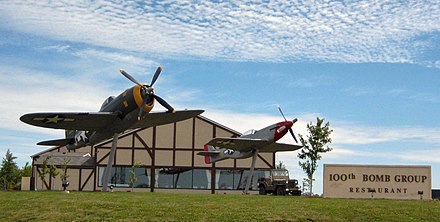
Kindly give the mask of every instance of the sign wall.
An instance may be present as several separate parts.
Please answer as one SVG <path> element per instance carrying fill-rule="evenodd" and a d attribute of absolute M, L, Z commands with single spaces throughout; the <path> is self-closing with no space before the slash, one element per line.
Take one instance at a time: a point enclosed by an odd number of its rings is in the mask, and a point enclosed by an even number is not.
<path fill-rule="evenodd" d="M 324 191 L 323 196 L 329 198 L 375 198 L 398 199 L 431 199 L 431 166 L 395 165 L 356 165 L 334 164 L 324 164 Z"/>

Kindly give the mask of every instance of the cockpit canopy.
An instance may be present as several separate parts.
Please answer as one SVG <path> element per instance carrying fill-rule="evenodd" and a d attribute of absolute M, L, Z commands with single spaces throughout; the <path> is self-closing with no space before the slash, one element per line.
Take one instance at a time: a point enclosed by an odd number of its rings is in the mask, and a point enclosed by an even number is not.
<path fill-rule="evenodd" d="M 103 103 L 100 109 L 101 110 L 103 110 L 111 101 L 115 99 L 115 96 L 111 96 L 107 98 Z"/>
<path fill-rule="evenodd" d="M 252 130 L 249 130 L 243 133 L 243 135 L 251 135 L 256 133 L 258 131 L 254 129 L 250 129 Z"/>

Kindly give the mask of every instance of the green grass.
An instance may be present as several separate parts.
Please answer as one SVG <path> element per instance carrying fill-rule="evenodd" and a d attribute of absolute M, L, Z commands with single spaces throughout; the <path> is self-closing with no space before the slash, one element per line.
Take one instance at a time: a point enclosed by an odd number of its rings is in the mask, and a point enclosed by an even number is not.
<path fill-rule="evenodd" d="M 0 221 L 440 221 L 440 201 L 394 200 L 344 199 L 328 199 L 285 196 L 233 195 L 142 193 L 117 192 L 111 193 L 89 192 L 73 192 L 69 194 L 59 192 L 0 192 Z"/>

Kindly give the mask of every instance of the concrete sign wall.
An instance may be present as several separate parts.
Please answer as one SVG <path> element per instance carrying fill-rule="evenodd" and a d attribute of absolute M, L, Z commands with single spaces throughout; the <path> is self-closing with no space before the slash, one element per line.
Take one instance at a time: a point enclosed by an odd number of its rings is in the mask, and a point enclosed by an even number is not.
<path fill-rule="evenodd" d="M 324 191 L 323 196 L 329 198 L 373 198 L 400 199 L 431 199 L 431 166 L 420 166 L 380 165 L 355 165 L 333 164 L 324 164 Z"/>

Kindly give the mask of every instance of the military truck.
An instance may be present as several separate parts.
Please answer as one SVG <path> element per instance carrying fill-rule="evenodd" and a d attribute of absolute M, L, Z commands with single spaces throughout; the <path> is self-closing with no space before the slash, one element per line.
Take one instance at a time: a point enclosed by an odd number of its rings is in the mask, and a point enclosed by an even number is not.
<path fill-rule="evenodd" d="M 298 185 L 298 180 L 293 179 L 289 179 L 289 174 L 288 170 L 275 169 L 270 171 L 270 174 L 268 178 L 263 177 L 258 179 L 258 183 L 259 193 L 261 195 L 271 194 L 283 196 L 289 194 L 296 196 L 301 196 L 301 191 Z"/>

